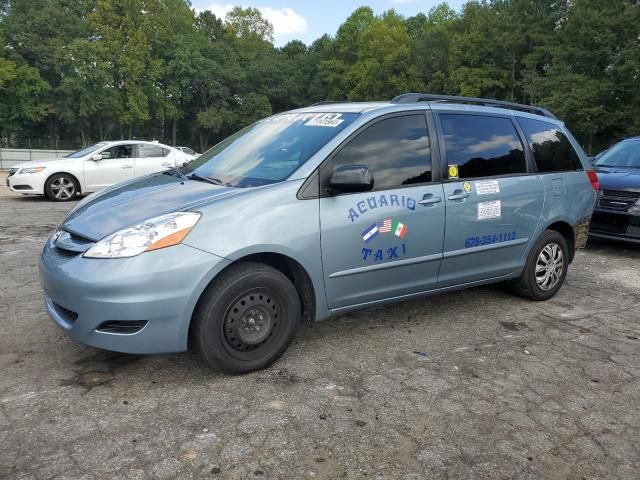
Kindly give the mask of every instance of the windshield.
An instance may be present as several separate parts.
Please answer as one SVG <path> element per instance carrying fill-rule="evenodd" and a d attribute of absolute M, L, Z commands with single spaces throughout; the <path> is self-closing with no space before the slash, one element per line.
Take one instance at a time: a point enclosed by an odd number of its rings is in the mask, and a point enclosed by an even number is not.
<path fill-rule="evenodd" d="M 88 155 L 102 147 L 108 145 L 105 143 L 99 143 L 92 145 L 88 146 L 83 149 L 79 150 L 68 155 L 67 158 L 80 158 Z"/>
<path fill-rule="evenodd" d="M 287 113 L 270 117 L 251 125 L 229 137 L 200 156 L 186 167 L 185 174 L 193 172 L 198 176 L 206 177 L 231 186 L 244 188 L 265 185 L 282 181 L 290 175 L 330 140 L 354 120 L 359 115 L 354 113 Z"/>
<path fill-rule="evenodd" d="M 640 168 L 640 141 L 624 141 L 615 145 L 598 156 L 595 163 L 596 166 L 605 167 L 611 167 Z"/>

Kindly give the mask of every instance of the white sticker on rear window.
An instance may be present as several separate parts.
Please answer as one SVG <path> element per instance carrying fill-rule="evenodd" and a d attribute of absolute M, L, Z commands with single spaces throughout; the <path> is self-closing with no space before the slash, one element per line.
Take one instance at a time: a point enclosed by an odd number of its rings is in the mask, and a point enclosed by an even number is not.
<path fill-rule="evenodd" d="M 345 120 L 341 118 L 342 114 L 336 113 L 330 113 L 326 114 L 322 114 L 308 121 L 303 125 L 308 126 L 312 126 L 329 127 L 334 128 L 340 125 L 343 121 Z"/>
<path fill-rule="evenodd" d="M 490 180 L 486 181 L 479 181 L 475 182 L 476 191 L 478 195 L 486 195 L 491 194 L 500 193 L 499 185 L 497 180 Z"/>
<path fill-rule="evenodd" d="M 495 201 L 479 202 L 477 205 L 477 219 L 482 220 L 496 218 L 501 218 L 501 200 L 493 200 Z"/>

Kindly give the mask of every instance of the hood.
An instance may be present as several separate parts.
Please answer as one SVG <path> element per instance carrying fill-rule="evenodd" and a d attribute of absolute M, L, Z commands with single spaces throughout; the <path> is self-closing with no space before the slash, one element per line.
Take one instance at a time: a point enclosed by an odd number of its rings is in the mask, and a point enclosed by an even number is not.
<path fill-rule="evenodd" d="M 97 241 L 121 229 L 134 225 L 151 218 L 176 211 L 183 210 L 220 198 L 235 194 L 245 190 L 213 185 L 209 183 L 183 179 L 168 173 L 158 173 L 119 184 L 89 197 L 71 212 L 62 224 L 64 230 L 94 241 Z"/>
<path fill-rule="evenodd" d="M 12 165 L 11 168 L 29 168 L 41 166 L 45 166 L 56 164 L 60 162 L 67 161 L 77 161 L 82 159 L 75 158 L 61 157 L 57 157 L 59 158 L 54 158 L 38 160 L 33 160 Z"/>
<path fill-rule="evenodd" d="M 614 167 L 595 167 L 599 179 L 600 189 L 609 190 L 619 190 L 640 191 L 640 169 L 636 168 Z"/>

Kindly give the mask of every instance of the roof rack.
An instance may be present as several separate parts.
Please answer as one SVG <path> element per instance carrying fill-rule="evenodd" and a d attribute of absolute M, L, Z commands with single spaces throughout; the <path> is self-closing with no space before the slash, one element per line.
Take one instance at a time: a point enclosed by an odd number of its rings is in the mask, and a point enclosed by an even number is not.
<path fill-rule="evenodd" d="M 314 103 L 310 106 L 316 106 L 330 104 L 347 103 L 347 101 L 340 101 L 324 100 L 326 101 L 322 101 Z"/>
<path fill-rule="evenodd" d="M 390 103 L 401 104 L 423 102 L 438 102 L 455 103 L 472 104 L 502 108 L 517 110 L 536 114 L 552 118 L 556 118 L 550 111 L 544 108 L 540 107 L 497 100 L 471 97 L 455 96 L 414 93 L 407 93 L 394 97 Z"/>

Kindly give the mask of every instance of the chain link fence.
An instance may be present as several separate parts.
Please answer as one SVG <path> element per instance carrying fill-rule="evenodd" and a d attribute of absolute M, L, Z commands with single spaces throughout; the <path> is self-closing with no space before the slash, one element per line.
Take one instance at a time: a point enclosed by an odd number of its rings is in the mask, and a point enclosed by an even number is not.
<path fill-rule="evenodd" d="M 29 150 L 33 149 L 40 150 L 77 150 L 83 147 L 76 140 L 60 140 L 56 138 L 46 137 L 18 136 L 11 135 L 0 137 L 0 148 L 9 149 L 22 149 Z"/>

